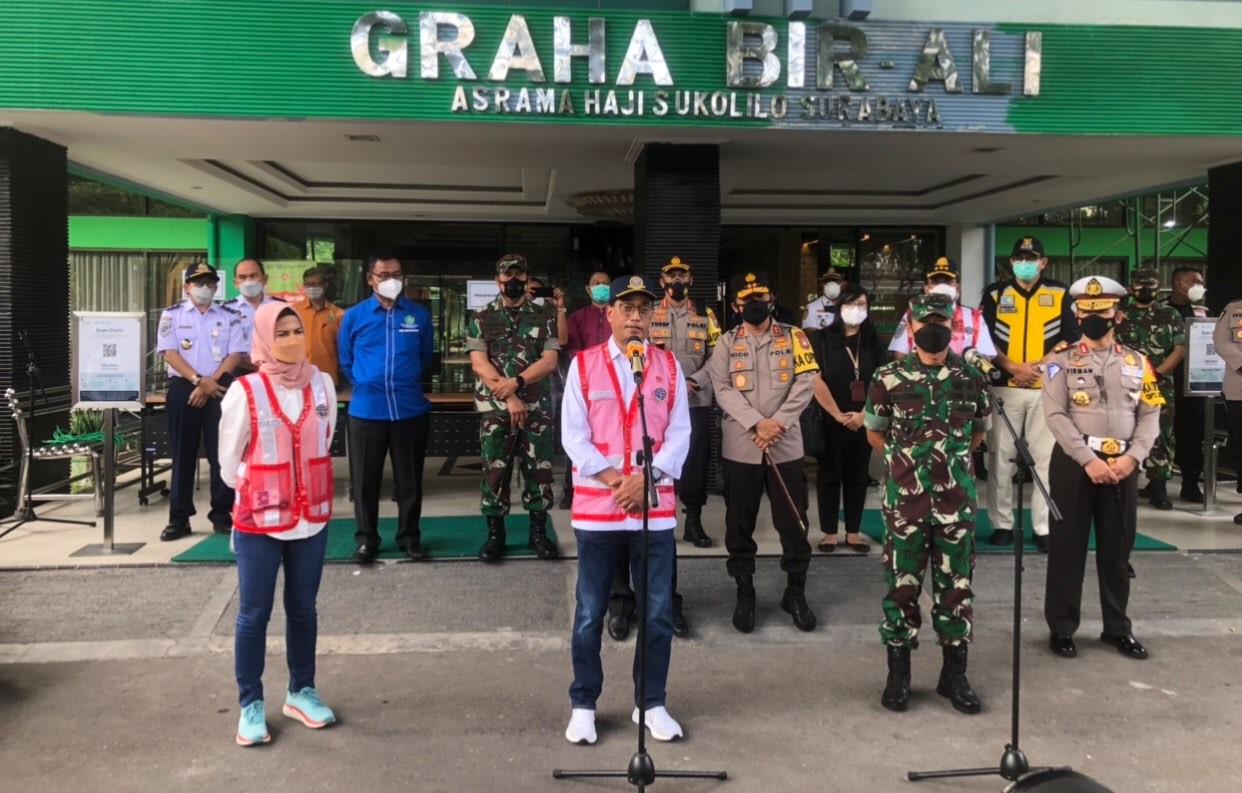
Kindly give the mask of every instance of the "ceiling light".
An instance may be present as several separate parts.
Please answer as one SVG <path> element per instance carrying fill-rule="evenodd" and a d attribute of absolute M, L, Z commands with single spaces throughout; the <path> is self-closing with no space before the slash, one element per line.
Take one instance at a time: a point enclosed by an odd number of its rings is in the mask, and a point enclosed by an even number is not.
<path fill-rule="evenodd" d="M 1169 219 L 1162 224 L 1166 228 L 1174 228 L 1177 224 L 1176 219 Z"/>

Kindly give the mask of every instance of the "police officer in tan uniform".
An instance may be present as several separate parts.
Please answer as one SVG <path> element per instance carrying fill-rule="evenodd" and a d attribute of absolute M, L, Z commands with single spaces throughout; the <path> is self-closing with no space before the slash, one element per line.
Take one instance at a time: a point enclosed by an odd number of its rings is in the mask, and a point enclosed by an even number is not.
<path fill-rule="evenodd" d="M 805 529 L 807 493 L 803 464 L 804 456 L 799 417 L 813 397 L 813 379 L 819 369 L 809 340 L 801 329 L 777 322 L 772 316 L 773 298 L 765 273 L 753 272 L 731 279 L 730 290 L 735 299 L 734 310 L 742 315 L 742 323 L 719 338 L 710 365 L 712 387 L 723 413 L 722 432 L 722 459 L 726 490 L 726 544 L 729 554 L 726 570 L 737 580 L 737 602 L 733 617 L 734 628 L 746 634 L 754 629 L 756 593 L 753 582 L 756 547 L 753 536 L 762 494 L 767 491 L 774 525 L 782 543 L 781 565 L 789 580 L 781 604 L 799 630 L 812 631 L 817 621 L 805 598 L 805 585 L 811 550 Z"/>
<path fill-rule="evenodd" d="M 1216 323 L 1213 335 L 1214 349 L 1225 362 L 1225 372 L 1223 382 L 1223 395 L 1226 401 L 1228 432 L 1228 449 L 1234 462 L 1235 470 L 1242 471 L 1242 300 L 1235 300 L 1225 307 Z M 1234 516 L 1234 524 L 1242 525 L 1242 512 Z M 1242 492 L 1242 475 L 1238 480 L 1238 492 Z"/>
<path fill-rule="evenodd" d="M 1062 512 L 1062 518 L 1051 522 L 1044 614 L 1051 633 L 1050 650 L 1061 657 L 1076 657 L 1073 635 L 1079 625 L 1082 585 L 1089 537 L 1094 523 L 1097 549 L 1096 562 L 1104 630 L 1099 638 L 1130 658 L 1145 659 L 1149 653 L 1132 633 L 1127 611 L 1130 583 L 1127 568 L 1137 523 L 1137 474 L 1159 434 L 1159 412 L 1163 403 L 1156 375 L 1145 356 L 1114 341 L 1117 302 L 1127 293 L 1118 282 L 1102 276 L 1087 276 L 1069 287 L 1083 339 L 1062 352 L 1055 353 L 1047 364 L 1042 394 L 1043 413 L 1056 442 L 1049 465 L 1049 495 Z"/>

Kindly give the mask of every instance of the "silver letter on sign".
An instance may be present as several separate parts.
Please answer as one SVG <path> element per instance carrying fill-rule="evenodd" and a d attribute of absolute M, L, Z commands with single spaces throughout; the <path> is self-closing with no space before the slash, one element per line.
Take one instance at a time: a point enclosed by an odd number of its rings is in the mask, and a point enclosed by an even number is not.
<path fill-rule="evenodd" d="M 1012 89 L 1011 83 L 992 83 L 990 79 L 990 31 L 983 29 L 974 30 L 973 43 L 973 70 L 972 93 L 977 94 L 994 94 L 998 95 L 1009 94 Z"/>
<path fill-rule="evenodd" d="M 817 29 L 817 88 L 821 90 L 831 89 L 833 85 L 833 74 L 834 66 L 840 68 L 850 91 L 868 91 L 869 87 L 862 74 L 857 62 L 865 56 L 868 46 L 866 35 L 861 29 L 841 24 L 824 24 Z M 833 45 L 838 40 L 845 40 L 850 44 L 845 52 L 836 52 Z"/>
<path fill-rule="evenodd" d="M 633 85 L 635 78 L 638 74 L 651 74 L 656 85 L 665 86 L 673 86 L 673 79 L 669 71 L 661 48 L 649 20 L 640 19 L 636 24 L 631 40 L 617 77 L 616 85 Z"/>
<path fill-rule="evenodd" d="M 514 14 L 511 17 L 488 75 L 488 80 L 501 81 L 506 79 L 510 69 L 526 70 L 529 81 L 535 83 L 547 82 L 524 16 Z"/>
<path fill-rule="evenodd" d="M 953 57 L 942 29 L 933 27 L 930 32 L 908 88 L 912 92 L 922 92 L 930 80 L 944 81 L 944 88 L 947 93 L 958 93 L 962 91 Z"/>
<path fill-rule="evenodd" d="M 736 88 L 763 88 L 773 84 L 780 78 L 781 64 L 774 51 L 779 41 L 775 30 L 770 24 L 747 21 L 728 21 L 727 29 L 726 73 L 728 86 Z M 749 61 L 762 63 L 761 75 L 745 75 L 745 64 Z M 759 46 L 748 46 L 745 40 L 747 36 L 760 39 Z"/>
<path fill-rule="evenodd" d="M 420 42 L 421 76 L 426 79 L 439 79 L 438 55 L 443 54 L 459 80 L 474 80 L 478 78 L 462 52 L 475 39 L 475 29 L 471 20 L 463 14 L 446 12 L 421 12 L 420 17 Z M 453 38 L 440 40 L 440 27 L 454 28 Z"/>
<path fill-rule="evenodd" d="M 1040 84 L 1042 64 L 1042 33 L 1037 31 L 1027 31 L 1025 39 L 1024 96 L 1038 96 L 1040 92 Z"/>
<path fill-rule="evenodd" d="M 559 16 L 554 18 L 554 81 L 558 83 L 572 83 L 572 57 L 588 57 L 589 84 L 602 84 L 606 82 L 605 69 L 605 21 L 602 17 L 589 19 L 588 45 L 576 45 L 572 43 L 571 22 L 568 17 Z"/>
<path fill-rule="evenodd" d="M 787 88 L 803 88 L 805 80 L 806 34 L 806 22 L 790 21 L 787 36 L 787 59 L 788 63 L 787 80 Z"/>
<path fill-rule="evenodd" d="M 370 76 L 403 78 L 407 77 L 408 55 L 408 44 L 405 37 L 408 32 L 405 22 L 399 15 L 386 11 L 375 11 L 362 16 L 354 25 L 350 40 L 353 57 L 360 70 Z M 388 35 L 382 35 L 376 40 L 377 51 L 386 57 L 379 63 L 373 58 L 371 49 L 372 35 L 377 31 L 386 31 Z"/>

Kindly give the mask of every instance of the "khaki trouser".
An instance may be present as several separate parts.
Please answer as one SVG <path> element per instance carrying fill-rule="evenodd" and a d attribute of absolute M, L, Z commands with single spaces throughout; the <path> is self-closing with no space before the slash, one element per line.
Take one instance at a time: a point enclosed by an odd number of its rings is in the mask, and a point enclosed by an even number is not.
<path fill-rule="evenodd" d="M 1000 417 L 994 416 L 988 439 L 989 455 L 989 517 L 992 528 L 999 530 L 1012 530 L 1014 526 L 1015 485 L 1011 479 L 1018 470 L 1014 441 Z M 1015 431 L 1025 438 L 1035 465 L 1035 471 L 1046 486 L 1048 480 L 1049 463 L 1055 440 L 1045 421 L 1041 401 L 1042 393 L 1041 389 L 1002 387 L 996 389 Z M 1049 533 L 1048 505 L 1033 483 L 1023 485 L 1024 505 L 1031 508 L 1033 533 L 1043 536 Z"/>

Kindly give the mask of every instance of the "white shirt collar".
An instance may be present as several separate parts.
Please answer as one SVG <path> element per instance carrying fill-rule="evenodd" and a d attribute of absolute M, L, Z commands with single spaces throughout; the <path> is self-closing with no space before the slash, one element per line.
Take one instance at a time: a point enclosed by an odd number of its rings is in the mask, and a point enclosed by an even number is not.
<path fill-rule="evenodd" d="M 625 359 L 625 352 L 617 343 L 615 337 L 610 335 L 608 344 L 609 344 L 610 355 L 613 360 L 619 357 Z M 645 357 L 647 351 L 648 345 L 647 341 L 643 341 L 643 352 Z"/>

